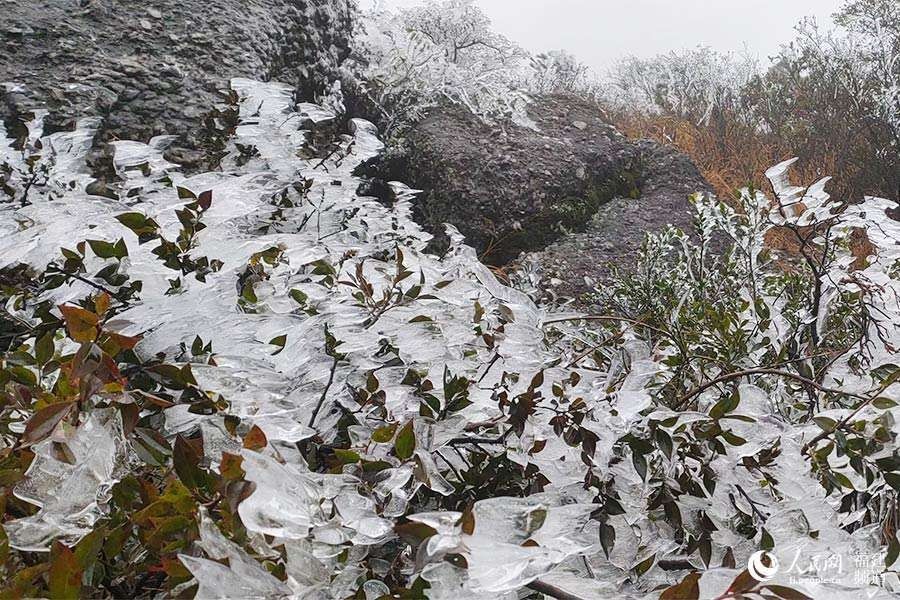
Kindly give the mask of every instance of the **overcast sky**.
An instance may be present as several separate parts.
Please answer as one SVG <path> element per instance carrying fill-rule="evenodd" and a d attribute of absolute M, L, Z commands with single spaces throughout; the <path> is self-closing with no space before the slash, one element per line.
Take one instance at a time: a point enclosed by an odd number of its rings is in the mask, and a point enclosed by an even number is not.
<path fill-rule="evenodd" d="M 476 0 L 493 22 L 495 29 L 532 52 L 564 48 L 597 70 L 603 70 L 623 55 L 651 56 L 659 53 L 703 44 L 724 51 L 741 51 L 745 46 L 763 59 L 778 51 L 780 44 L 790 39 L 796 23 L 805 16 L 816 16 L 821 24 L 830 23 L 830 15 L 842 4 L 841 0 Z M 385 6 L 392 7 L 421 4 L 416 0 L 382 0 Z"/>

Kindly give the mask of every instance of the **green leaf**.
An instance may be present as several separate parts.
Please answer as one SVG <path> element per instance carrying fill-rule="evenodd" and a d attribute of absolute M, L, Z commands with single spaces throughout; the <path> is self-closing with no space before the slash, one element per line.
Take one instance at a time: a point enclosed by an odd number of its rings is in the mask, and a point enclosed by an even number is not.
<path fill-rule="evenodd" d="M 38 411 L 29 419 L 24 432 L 21 438 L 22 445 L 26 446 L 35 444 L 45 439 L 52 434 L 59 422 L 68 415 L 74 406 L 74 402 L 66 402 L 49 405 Z"/>
<path fill-rule="evenodd" d="M 660 449 L 664 452 L 667 457 L 671 458 L 673 451 L 673 442 L 671 437 L 667 432 L 660 428 L 658 428 L 655 433 L 655 438 Z"/>
<path fill-rule="evenodd" d="M 258 302 L 258 298 L 255 293 L 254 287 L 252 282 L 249 281 L 244 284 L 242 289 L 241 294 L 242 299 L 249 303 L 254 304 Z"/>
<path fill-rule="evenodd" d="M 164 436 L 155 430 L 147 428 L 138 427 L 134 430 L 132 438 L 135 451 L 143 461 L 152 466 L 165 467 L 168 463 L 168 459 L 171 455 L 172 451 Z"/>
<path fill-rule="evenodd" d="M 640 576 L 647 572 L 654 565 L 656 561 L 657 556 L 658 555 L 654 554 L 649 557 L 640 563 L 635 567 L 635 571 L 639 577 Z"/>
<path fill-rule="evenodd" d="M 340 449 L 335 449 L 334 452 L 337 459 L 343 464 L 354 464 L 360 461 L 361 459 L 360 455 L 355 451 Z"/>
<path fill-rule="evenodd" d="M 722 436 L 730 445 L 735 446 L 741 446 L 747 443 L 747 440 L 737 435 L 730 431 L 723 431 Z"/>
<path fill-rule="evenodd" d="M 189 489 L 196 491 L 208 491 L 213 487 L 214 481 L 212 476 L 200 466 L 201 457 L 197 450 L 182 436 L 178 435 L 175 440 L 173 451 L 173 467 L 181 482 Z"/>
<path fill-rule="evenodd" d="M 883 410 L 892 408 L 898 406 L 897 402 L 891 399 L 883 397 L 879 397 L 873 401 L 873 406 L 879 409 Z"/>
<path fill-rule="evenodd" d="M 268 344 L 278 346 L 279 348 L 273 355 L 279 354 L 284 348 L 286 344 L 287 337 L 286 333 L 276 337 L 271 340 Z"/>
<path fill-rule="evenodd" d="M 854 488 L 853 484 L 847 476 L 841 473 L 832 470 L 832 474 L 834 478 L 840 485 L 842 487 L 853 490 Z"/>
<path fill-rule="evenodd" d="M 834 431 L 837 425 L 837 421 L 828 417 L 818 416 L 820 417 L 814 417 L 813 420 L 822 430 L 829 433 Z"/>
<path fill-rule="evenodd" d="M 114 217 L 122 224 L 133 232 L 139 239 L 139 243 L 142 244 L 156 237 L 158 230 L 158 224 L 153 220 L 138 212 L 129 212 Z"/>
<path fill-rule="evenodd" d="M 380 385 L 374 371 L 370 371 L 367 376 L 366 390 L 369 394 L 373 394 L 379 389 Z"/>
<path fill-rule="evenodd" d="M 895 563 L 900 553 L 900 543 L 897 538 L 895 533 L 891 538 L 885 558 L 885 568 L 888 569 Z"/>
<path fill-rule="evenodd" d="M 34 351 L 35 360 L 36 360 L 38 364 L 43 365 L 50 361 L 55 353 L 54 336 L 54 332 L 48 332 L 36 341 Z"/>
<path fill-rule="evenodd" d="M 37 384 L 37 377 L 33 371 L 23 366 L 11 366 L 8 370 L 13 379 L 14 380 L 23 385 L 30 387 L 35 387 Z"/>
<path fill-rule="evenodd" d="M 402 460 L 407 460 L 413 455 L 416 445 L 416 441 L 413 426 L 413 422 L 409 421 L 401 430 L 397 436 L 394 446 L 395 455 Z"/>
<path fill-rule="evenodd" d="M 8 537 L 1 523 L 0 525 L 0 565 L 4 564 L 8 558 L 9 552 L 9 542 Z"/>
<path fill-rule="evenodd" d="M 178 186 L 177 191 L 179 199 L 187 199 L 196 200 L 197 198 L 196 194 L 190 190 L 186 188 Z"/>
<path fill-rule="evenodd" d="M 112 258 L 117 256 L 117 251 L 114 244 L 101 240 L 86 240 L 94 254 L 100 258 L 105 259 Z"/>
<path fill-rule="evenodd" d="M 124 258 L 128 256 L 128 250 L 124 240 L 120 238 L 114 245 L 114 256 L 119 259 Z"/>
<path fill-rule="evenodd" d="M 393 438 L 397 428 L 397 423 L 375 429 L 372 435 L 372 441 L 381 444 L 390 442 Z"/>
<path fill-rule="evenodd" d="M 626 512 L 619 501 L 614 498 L 610 497 L 606 497 L 604 505 L 604 510 L 606 514 L 612 516 L 625 514 Z"/>
<path fill-rule="evenodd" d="M 646 480 L 647 472 L 647 461 L 644 455 L 632 451 L 632 459 L 634 467 L 636 471 L 642 480 Z"/>
<path fill-rule="evenodd" d="M 895 490 L 900 491 L 900 473 L 893 472 L 891 473 L 885 473 L 884 476 L 885 481 Z"/>
<path fill-rule="evenodd" d="M 720 399 L 713 407 L 709 414 L 712 419 L 719 419 L 736 409 L 738 407 L 740 400 L 739 394 L 734 393 Z"/>
<path fill-rule="evenodd" d="M 104 544 L 107 532 L 105 527 L 99 527 L 83 538 L 75 547 L 74 554 L 79 566 L 83 570 L 88 571 L 95 563 Z"/>
<path fill-rule="evenodd" d="M 608 558 L 614 547 L 616 536 L 615 528 L 606 523 L 601 523 L 599 532 L 601 545 L 607 558 Z"/>
<path fill-rule="evenodd" d="M 123 213 L 115 217 L 121 224 L 128 228 L 133 230 L 142 228 L 147 225 L 148 219 L 144 214 L 137 212 Z"/>
<path fill-rule="evenodd" d="M 774 549 L 775 545 L 774 539 L 772 537 L 766 529 L 762 527 L 762 531 L 760 545 L 763 550 L 770 551 Z"/>
<path fill-rule="evenodd" d="M 895 370 L 882 381 L 881 389 L 886 389 L 892 385 L 900 380 L 900 368 L 896 368 Z"/>

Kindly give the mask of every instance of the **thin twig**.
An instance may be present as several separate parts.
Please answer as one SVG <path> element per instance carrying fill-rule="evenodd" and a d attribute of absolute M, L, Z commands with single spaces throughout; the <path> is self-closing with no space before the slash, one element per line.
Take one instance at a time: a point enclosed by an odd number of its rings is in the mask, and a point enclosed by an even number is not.
<path fill-rule="evenodd" d="M 313 428 L 315 422 L 318 414 L 323 405 L 329 390 L 333 382 L 335 374 L 339 361 L 339 359 L 335 357 L 332 364 L 328 381 L 315 407 L 307 427 Z"/>
<path fill-rule="evenodd" d="M 616 334 L 591 347 L 578 355 L 565 367 L 567 369 L 575 367 L 580 361 L 589 356 L 598 350 L 619 339 L 624 335 L 624 329 Z"/>
<path fill-rule="evenodd" d="M 847 396 L 870 402 L 873 398 L 841 390 L 826 387 L 812 380 L 794 373 L 770 368 L 757 368 L 726 374 L 696 388 L 681 398 L 675 405 L 676 409 L 683 407 L 692 399 L 709 389 L 723 383 L 751 375 L 757 375 L 768 374 L 791 379 L 813 388 L 821 392 Z"/>
<path fill-rule="evenodd" d="M 477 381 L 478 385 L 482 382 L 488 374 L 494 365 L 501 357 L 499 353 L 495 353 L 488 365 L 486 367 L 484 371 Z"/>
<path fill-rule="evenodd" d="M 508 428 L 501 436 L 495 438 L 485 437 L 466 436 L 462 437 L 454 438 L 447 442 L 447 445 L 451 446 L 471 444 L 474 445 L 482 444 L 489 445 L 496 445 L 503 444 L 512 432 L 512 428 Z"/>
<path fill-rule="evenodd" d="M 579 321 L 620 322 L 643 328 L 674 340 L 674 336 L 671 333 L 638 320 L 629 318 L 609 315 L 583 315 L 581 316 L 556 318 L 543 321 L 542 325 L 547 325 L 566 322 Z"/>
<path fill-rule="evenodd" d="M 525 586 L 535 591 L 558 600 L 585 600 L 584 598 L 566 591 L 558 587 L 539 580 L 536 580 Z"/>
<path fill-rule="evenodd" d="M 884 386 L 881 389 L 863 402 L 849 415 L 834 425 L 831 430 L 822 432 L 813 438 L 801 448 L 801 454 L 805 454 L 820 441 L 827 438 L 839 430 L 843 428 L 861 411 L 875 400 L 884 389 Z"/>
<path fill-rule="evenodd" d="M 745 491 L 740 485 L 736 485 L 735 487 L 742 496 L 746 499 L 754 513 L 765 523 L 768 517 L 762 513 L 758 508 L 757 510 L 756 504 Z"/>
<path fill-rule="evenodd" d="M 438 457 L 442 459 L 447 466 L 451 469 L 456 476 L 459 482 L 465 482 L 465 481 L 461 474 L 445 456 L 438 450 L 436 453 Z"/>
<path fill-rule="evenodd" d="M 119 300 L 115 295 L 117 293 L 105 287 L 77 274 L 71 273 L 63 273 L 68 278 L 75 279 L 90 286 L 99 291 L 106 293 L 112 298 L 124 305 L 129 306 L 128 302 Z"/>
<path fill-rule="evenodd" d="M 447 442 L 447 445 L 453 446 L 460 445 L 473 444 L 498 445 L 504 443 L 505 439 L 504 437 L 491 438 L 485 437 L 460 437 L 458 438 L 454 438 Z"/>

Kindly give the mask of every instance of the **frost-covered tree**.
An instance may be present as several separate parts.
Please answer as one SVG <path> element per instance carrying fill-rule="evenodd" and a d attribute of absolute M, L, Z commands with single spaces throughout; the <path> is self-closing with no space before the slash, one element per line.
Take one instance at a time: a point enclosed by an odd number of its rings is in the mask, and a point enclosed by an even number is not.
<path fill-rule="evenodd" d="M 758 63 L 751 57 L 720 53 L 707 47 L 701 46 L 691 50 L 675 51 L 648 59 L 627 56 L 613 70 L 611 77 L 615 90 L 610 100 L 616 105 L 638 106 L 650 110 L 685 118 L 698 124 L 707 122 L 715 111 L 732 108 L 738 105 L 740 92 L 743 86 L 758 73 Z"/>
<path fill-rule="evenodd" d="M 404 25 L 411 32 L 421 34 L 437 47 L 443 49 L 446 60 L 454 64 L 479 63 L 493 61 L 499 66 L 521 56 L 521 51 L 505 37 L 492 30 L 490 20 L 479 7 L 475 5 L 474 0 L 443 0 L 442 2 L 428 3 L 401 12 Z"/>
<path fill-rule="evenodd" d="M 893 130 L 895 150 L 900 150 L 900 4 L 894 0 L 853 0 L 845 5 L 835 16 L 836 23 L 844 26 L 859 43 L 861 55 L 858 59 L 867 65 L 880 90 L 877 96 L 878 104 L 876 109 Z"/>
<path fill-rule="evenodd" d="M 900 16 L 896 2 L 889 0 L 868 0 L 848 3 L 835 17 L 840 28 L 835 31 L 824 30 L 813 21 L 807 20 L 798 26 L 796 38 L 782 49 L 769 71 L 746 88 L 744 94 L 765 132 L 790 143 L 792 151 L 812 162 L 830 163 L 838 175 L 844 193 L 857 198 L 868 193 L 878 193 L 900 200 Z"/>
<path fill-rule="evenodd" d="M 667 54 L 648 59 L 626 58 L 610 74 L 612 87 L 605 100 L 629 122 L 628 115 L 662 117 L 651 121 L 650 132 L 655 126 L 663 131 L 665 139 L 681 141 L 711 175 L 750 176 L 748 170 L 759 170 L 758 153 L 764 162 L 781 160 L 785 154 L 801 156 L 807 171 L 834 173 L 840 194 L 857 199 L 871 192 L 900 201 L 900 9 L 896 0 L 849 0 L 834 17 L 836 27 L 823 27 L 810 18 L 797 25 L 795 38 L 783 46 L 765 71 L 753 58 L 721 54 L 705 48 Z M 753 156 L 747 157 L 748 148 L 753 148 Z"/>
<path fill-rule="evenodd" d="M 529 90 L 538 93 L 552 93 L 556 92 L 577 93 L 591 96 L 593 83 L 590 79 L 590 69 L 573 55 L 563 50 L 555 50 L 533 56 L 530 65 L 531 71 L 528 83 Z"/>
<path fill-rule="evenodd" d="M 379 119 L 388 131 L 413 122 L 431 106 L 447 101 L 464 106 L 475 114 L 488 120 L 520 114 L 525 101 L 520 72 L 527 61 L 527 53 L 503 36 L 491 30 L 489 18 L 470 0 L 447 0 L 440 3 L 427 4 L 397 12 L 373 11 L 364 16 L 363 29 L 356 55 L 350 67 L 357 85 L 381 113 Z"/>

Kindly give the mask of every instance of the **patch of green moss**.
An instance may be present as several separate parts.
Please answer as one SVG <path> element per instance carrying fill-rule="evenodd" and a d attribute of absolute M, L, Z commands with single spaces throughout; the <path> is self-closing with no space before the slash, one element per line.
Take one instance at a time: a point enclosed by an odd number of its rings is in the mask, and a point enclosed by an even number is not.
<path fill-rule="evenodd" d="M 584 196 L 570 196 L 551 204 L 523 225 L 521 230 L 510 233 L 501 241 L 490 255 L 482 258 L 490 264 L 501 265 L 513 260 L 523 251 L 531 251 L 543 248 L 556 240 L 567 231 L 583 231 L 601 206 L 617 197 L 639 198 L 641 194 L 638 184 L 638 173 L 633 170 L 624 170 L 613 177 L 603 181 L 590 188 Z"/>

